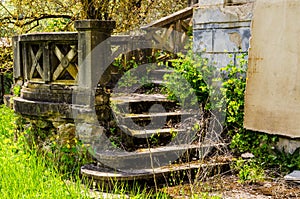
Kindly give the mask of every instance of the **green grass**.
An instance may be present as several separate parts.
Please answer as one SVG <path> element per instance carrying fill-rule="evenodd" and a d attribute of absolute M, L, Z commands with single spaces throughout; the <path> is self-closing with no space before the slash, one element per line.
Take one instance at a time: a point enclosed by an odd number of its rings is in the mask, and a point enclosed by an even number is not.
<path fill-rule="evenodd" d="M 79 182 L 70 183 L 66 184 L 59 173 L 58 173 L 54 167 L 37 154 L 35 150 L 29 148 L 25 140 L 25 136 L 18 132 L 18 138 L 16 138 L 16 129 L 14 113 L 9 109 L 5 107 L 0 107 L 0 198 L 6 199 L 23 198 L 87 198 L 86 194 L 86 190 L 83 190 Z"/>
<path fill-rule="evenodd" d="M 74 199 L 79 198 L 93 198 L 89 192 L 89 189 L 82 185 L 80 178 L 77 176 L 75 180 L 66 179 L 66 176 L 59 172 L 59 169 L 56 162 L 42 155 L 42 153 L 37 153 L 37 149 L 31 148 L 25 138 L 29 136 L 30 132 L 21 132 L 17 130 L 16 122 L 17 118 L 13 111 L 4 106 L 0 106 L 0 199 L 30 199 L 39 198 L 47 199 L 53 198 L 58 199 L 70 198 Z M 126 198 L 129 194 L 131 198 L 137 199 L 152 198 L 163 199 L 168 197 L 165 193 L 155 194 L 151 191 L 149 192 L 137 185 L 130 187 L 125 184 L 120 184 L 116 183 L 112 191 L 108 191 L 119 195 L 119 198 Z M 99 187 L 99 190 L 106 192 L 105 186 L 103 187 Z M 102 196 L 98 194 L 97 198 Z"/>
<path fill-rule="evenodd" d="M 57 199 L 72 198 L 70 199 L 83 198 L 94 198 L 90 193 L 89 189 L 82 185 L 81 180 L 77 175 L 74 180 L 66 178 L 66 176 L 59 172 L 59 168 L 56 167 L 57 164 L 54 159 L 50 159 L 44 156 L 31 146 L 27 143 L 26 138 L 30 132 L 21 132 L 17 130 L 16 122 L 17 118 L 12 110 L 4 106 L 0 106 L 0 199 L 30 199 L 39 198 L 48 199 L 52 198 Z M 142 187 L 138 184 L 129 187 L 126 183 L 119 183 L 115 182 L 114 185 L 113 190 L 106 190 L 105 185 L 98 187 L 99 191 L 114 193 L 119 195 L 118 198 L 126 198 L 129 196 L 134 199 L 144 199 L 148 198 L 159 199 L 167 199 L 171 197 L 163 191 L 154 192 L 154 189 L 150 190 Z M 97 197 L 96 198 L 101 198 L 101 193 L 96 193 Z M 196 194 L 193 198 L 198 198 Z"/>

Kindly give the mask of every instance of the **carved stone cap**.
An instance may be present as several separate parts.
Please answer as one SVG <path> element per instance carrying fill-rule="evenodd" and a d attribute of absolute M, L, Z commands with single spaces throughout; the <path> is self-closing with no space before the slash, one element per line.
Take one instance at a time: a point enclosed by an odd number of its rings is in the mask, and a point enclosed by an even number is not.
<path fill-rule="evenodd" d="M 75 27 L 78 31 L 82 31 L 93 30 L 103 32 L 111 33 L 114 28 L 115 28 L 116 24 L 116 22 L 114 21 L 108 21 L 93 19 L 88 19 L 84 20 L 79 20 L 75 21 Z"/>
<path fill-rule="evenodd" d="M 28 42 L 35 41 L 69 41 L 78 40 L 78 33 L 76 32 L 41 32 L 39 33 L 35 33 L 23 34 L 18 36 L 14 36 L 13 39 L 16 40 Z"/>

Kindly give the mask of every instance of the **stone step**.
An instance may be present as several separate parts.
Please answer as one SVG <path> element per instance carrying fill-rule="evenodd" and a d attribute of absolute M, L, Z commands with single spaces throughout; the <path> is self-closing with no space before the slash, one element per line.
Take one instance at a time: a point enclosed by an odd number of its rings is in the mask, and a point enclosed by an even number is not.
<path fill-rule="evenodd" d="M 129 135 L 138 138 L 148 138 L 154 135 L 169 135 L 173 133 L 182 133 L 186 131 L 183 129 L 170 128 L 158 129 L 140 129 L 142 130 L 131 129 L 126 126 L 120 125 L 120 128 L 124 131 Z"/>
<path fill-rule="evenodd" d="M 132 113 L 136 114 L 145 112 L 149 112 L 149 111 L 153 105 L 155 106 L 159 105 L 161 109 L 161 110 L 166 111 L 168 112 L 174 110 L 177 106 L 178 108 L 177 102 L 166 98 L 168 97 L 162 94 L 140 94 L 132 93 L 130 94 L 115 94 L 111 97 L 110 101 L 114 108 L 114 111 L 120 113 Z"/>
<path fill-rule="evenodd" d="M 145 120 L 154 119 L 152 118 L 169 117 L 192 116 L 197 115 L 196 113 L 188 112 L 178 111 L 174 111 L 176 112 L 162 112 L 154 113 L 136 114 L 126 114 L 122 115 L 123 119 L 132 119 Z"/>
<path fill-rule="evenodd" d="M 27 115 L 41 117 L 55 117 L 59 114 L 61 117 L 66 118 L 73 118 L 72 106 L 71 104 L 63 103 L 54 103 L 39 101 L 30 100 L 24 99 L 20 97 L 14 97 L 13 99 L 14 109 L 15 111 L 24 115 Z"/>
<path fill-rule="evenodd" d="M 129 103 L 140 102 L 173 102 L 170 100 L 168 100 L 166 95 L 160 94 L 147 94 L 129 93 L 113 93 L 110 99 L 112 103 L 117 104 Z"/>
<path fill-rule="evenodd" d="M 165 68 L 163 69 L 156 69 L 149 72 L 149 78 L 152 80 L 162 80 L 164 79 L 164 75 L 166 74 L 170 74 L 175 71 L 171 70 Z"/>
<path fill-rule="evenodd" d="M 189 118 L 200 118 L 200 114 L 198 114 L 195 112 L 180 111 L 168 112 L 156 112 L 152 111 L 151 113 L 131 114 L 125 114 L 119 113 L 115 114 L 115 116 L 117 120 L 120 125 L 124 125 L 131 129 L 136 129 L 140 130 L 147 126 L 147 129 L 158 129 L 163 128 L 167 126 L 172 127 L 177 124 L 184 121 Z"/>
<path fill-rule="evenodd" d="M 109 150 L 105 149 L 96 151 L 94 153 L 95 158 L 102 164 L 115 169 L 122 170 L 131 171 L 143 169 L 156 168 L 168 165 L 182 157 L 187 159 L 191 158 L 191 154 L 195 154 L 195 158 L 202 158 L 206 156 L 214 147 L 223 147 L 227 145 L 223 144 L 175 144 L 174 145 L 157 147 L 155 148 L 147 148 L 139 149 L 133 152 L 121 151 L 121 149 Z M 189 154 L 185 156 L 185 154 Z"/>
<path fill-rule="evenodd" d="M 23 87 L 21 92 L 22 94 L 22 98 L 25 99 L 35 101 L 49 102 L 58 103 L 72 103 L 72 90 L 68 88 L 65 86 L 58 87 L 51 86 L 49 85 L 48 87 L 44 85 L 42 88 L 27 87 Z"/>
<path fill-rule="evenodd" d="M 213 171 L 224 172 L 230 170 L 230 164 L 233 158 L 225 156 L 221 158 L 219 156 L 217 160 L 213 160 L 209 162 L 201 160 L 197 161 L 192 161 L 187 163 L 175 164 L 157 168 L 143 169 L 133 171 L 127 170 L 129 171 L 117 171 L 117 170 L 101 166 L 102 165 L 91 164 L 85 165 L 81 167 L 81 174 L 85 176 L 94 180 L 103 181 L 111 181 L 112 179 L 116 181 L 127 181 L 146 180 L 155 178 L 157 180 L 160 178 L 164 178 L 170 174 L 175 172 L 182 171 L 194 171 L 190 173 L 195 173 L 199 172 L 199 169 L 205 171 Z"/>
<path fill-rule="evenodd" d="M 129 79 L 121 79 L 121 82 L 118 83 L 116 87 L 113 88 L 114 92 L 117 93 L 121 93 L 125 91 L 130 91 L 128 92 L 135 91 L 141 89 L 141 87 L 145 87 L 143 88 L 146 89 L 157 87 L 165 84 L 164 77 L 165 74 L 170 74 L 174 71 L 166 69 L 165 69 L 153 69 L 150 71 L 142 71 L 136 70 L 138 71 L 132 71 L 131 75 Z M 134 83 L 130 81 L 133 79 L 139 80 L 138 81 Z M 127 85 L 127 87 L 125 86 L 123 85 Z"/>
<path fill-rule="evenodd" d="M 165 85 L 166 83 L 166 81 L 164 80 L 157 80 L 155 79 L 150 81 L 154 84 L 161 85 Z"/>

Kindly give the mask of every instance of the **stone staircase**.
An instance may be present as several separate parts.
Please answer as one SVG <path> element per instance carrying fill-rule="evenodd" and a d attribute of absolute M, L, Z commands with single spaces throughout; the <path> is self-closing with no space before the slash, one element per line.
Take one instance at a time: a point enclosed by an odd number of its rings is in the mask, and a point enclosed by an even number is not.
<path fill-rule="evenodd" d="M 156 68 L 149 72 L 149 76 L 151 81 L 151 86 L 137 93 L 130 93 L 122 92 L 122 89 L 116 89 L 119 91 L 111 93 L 110 102 L 115 120 L 117 124 L 117 129 L 109 133 L 110 141 L 114 142 L 118 142 L 117 147 L 104 148 L 99 150 L 94 153 L 94 157 L 98 160 L 98 164 L 87 165 L 81 168 L 82 174 L 94 179 L 103 180 L 107 180 L 111 178 L 118 180 L 132 180 L 153 178 L 154 175 L 163 175 L 171 172 L 194 169 L 209 165 L 214 166 L 224 166 L 229 162 L 210 163 L 205 157 L 214 153 L 223 154 L 226 149 L 226 144 L 217 139 L 209 139 L 213 136 L 207 136 L 201 129 L 195 127 L 196 123 L 200 128 L 203 123 L 204 115 L 201 111 L 185 109 L 179 106 L 177 101 L 169 100 L 166 95 L 157 92 L 162 86 L 164 81 L 163 76 L 167 73 L 173 72 L 166 69 Z M 155 93 L 148 92 L 155 88 Z"/>
<path fill-rule="evenodd" d="M 97 82 L 99 69 L 94 66 L 99 64 L 99 60 L 106 60 L 106 54 L 100 53 L 88 62 L 84 62 L 99 43 L 103 44 L 105 48 L 116 49 L 112 58 L 124 49 L 136 51 L 126 47 L 133 46 L 146 45 L 145 53 L 136 53 L 146 55 L 149 49 L 161 45 L 147 46 L 150 41 L 139 43 L 142 37 L 115 36 L 111 37 L 111 42 L 104 42 L 111 34 L 115 23 L 112 21 L 85 20 L 74 23 L 78 32 L 66 33 L 44 33 L 20 35 L 14 38 L 14 77 L 17 85 L 21 85 L 22 89 L 19 97 L 14 97 L 13 102 L 14 110 L 31 123 L 31 125 L 42 124 L 37 127 L 47 132 L 55 132 L 65 134 L 64 129 L 59 126 L 69 126 L 84 144 L 92 144 L 91 151 L 98 163 L 82 167 L 82 174 L 94 178 L 110 180 L 112 178 L 119 180 L 124 180 L 140 178 L 151 178 L 156 175 L 197 168 L 209 163 L 204 157 L 212 158 L 211 154 L 217 151 L 221 153 L 225 145 L 213 134 L 206 130 L 207 115 L 199 110 L 191 110 L 180 107 L 176 101 L 172 101 L 160 92 L 160 85 L 164 85 L 163 75 L 173 72 L 165 68 L 156 68 L 146 73 L 150 80 L 150 84 L 142 88 L 137 87 L 136 92 L 128 92 L 128 88 L 116 89 L 112 88 L 113 93 L 107 92 L 106 87 L 114 81 L 113 74 L 120 72 L 118 67 L 109 66 L 101 77 L 100 82 Z M 178 19 L 177 14 L 183 19 L 192 16 L 193 8 L 189 8 L 163 20 L 163 26 L 170 26 L 162 34 L 153 32 L 150 36 L 159 40 L 168 50 L 170 46 L 178 48 L 177 39 L 168 39 L 174 42 L 163 42 L 173 28 L 186 29 L 186 22 Z M 183 44 L 187 34 L 183 34 L 179 43 Z M 160 27 L 162 21 L 151 24 Z M 98 83 L 98 87 L 94 93 L 94 86 Z M 138 77 L 144 71 L 137 71 Z M 133 54 L 125 59 L 129 61 Z M 200 128 L 193 128 L 195 123 Z M 149 38 L 145 34 L 142 38 Z"/>

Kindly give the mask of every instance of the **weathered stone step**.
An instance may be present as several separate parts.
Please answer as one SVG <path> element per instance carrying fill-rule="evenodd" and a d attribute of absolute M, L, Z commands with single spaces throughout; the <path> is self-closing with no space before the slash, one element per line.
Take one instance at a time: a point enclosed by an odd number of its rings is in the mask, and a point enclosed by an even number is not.
<path fill-rule="evenodd" d="M 66 86 L 61 85 L 53 86 L 47 85 L 49 86 L 44 85 L 37 88 L 35 88 L 33 84 L 29 84 L 28 87 L 23 87 L 22 90 L 22 98 L 25 99 L 29 100 L 46 102 L 63 103 L 72 103 L 72 90 Z"/>
<path fill-rule="evenodd" d="M 54 103 L 39 101 L 30 100 L 24 99 L 20 97 L 14 97 L 13 99 L 14 109 L 15 111 L 24 115 L 36 116 L 39 117 L 52 117 L 57 115 L 58 114 L 63 117 L 66 118 L 72 118 L 72 106 L 71 104 L 63 103 Z"/>
<path fill-rule="evenodd" d="M 114 108 L 114 111 L 120 113 L 133 113 L 135 114 L 147 112 L 154 106 L 159 106 L 160 110 L 170 112 L 168 111 L 172 111 L 178 106 L 176 101 L 170 100 L 166 98 L 168 97 L 162 94 L 138 94 L 132 93 L 134 94 L 116 94 L 111 97 L 111 103 Z"/>
<path fill-rule="evenodd" d="M 188 118 L 195 117 L 199 117 L 201 116 L 196 113 L 191 111 L 192 112 L 182 111 L 176 111 L 172 112 L 154 112 L 138 114 L 124 114 L 120 113 L 115 115 L 117 120 L 120 125 L 124 125 L 131 129 L 136 129 L 140 130 L 146 126 L 147 126 L 147 129 L 157 129 L 164 128 L 166 125 L 170 127 L 175 125 L 186 120 Z"/>
<path fill-rule="evenodd" d="M 166 81 L 164 80 L 158 80 L 160 79 L 156 80 L 158 79 L 154 79 L 150 81 L 154 84 L 161 85 L 165 85 L 166 83 Z"/>
<path fill-rule="evenodd" d="M 217 147 L 222 147 L 227 146 L 224 144 L 176 144 L 178 145 L 165 146 L 153 148 L 147 148 L 139 149 L 133 152 L 120 151 L 120 149 L 112 150 L 101 150 L 96 151 L 94 155 L 98 161 L 107 166 L 115 169 L 128 171 L 133 170 L 156 168 L 168 165 L 175 161 L 181 157 L 188 158 L 189 160 L 191 154 L 195 154 L 197 157 L 195 158 L 202 158 L 210 152 L 212 148 Z M 183 155 L 187 154 L 186 157 Z"/>
<path fill-rule="evenodd" d="M 143 169 L 131 171 L 130 170 L 126 171 L 118 171 L 114 169 L 103 167 L 99 165 L 91 164 L 81 167 L 81 174 L 94 180 L 105 181 L 109 181 L 114 180 L 118 181 L 145 180 L 152 179 L 155 175 L 156 180 L 161 177 L 165 178 L 167 176 L 173 172 L 184 171 L 191 171 L 201 169 L 205 170 L 222 172 L 226 171 L 230 169 L 230 164 L 232 160 L 231 157 L 224 157 L 222 161 L 213 161 L 209 162 L 203 161 L 192 161 L 187 163 L 175 164 L 157 168 Z"/>
<path fill-rule="evenodd" d="M 189 116 L 193 116 L 198 114 L 190 112 L 174 111 L 176 112 L 166 112 L 160 113 L 162 112 L 154 113 L 136 114 L 126 114 L 122 115 L 122 118 L 125 119 L 132 119 L 145 120 L 154 119 L 152 118 L 168 117 Z"/>
<path fill-rule="evenodd" d="M 129 103 L 140 102 L 173 102 L 170 100 L 168 100 L 166 95 L 160 94 L 147 94 L 129 93 L 113 93 L 110 99 L 112 103 L 117 104 Z"/>
<path fill-rule="evenodd" d="M 120 125 L 121 129 L 131 136 L 138 138 L 148 138 L 154 135 L 168 135 L 173 133 L 177 134 L 178 133 L 182 133 L 186 130 L 182 129 L 169 128 L 159 129 L 140 129 L 142 130 L 131 129 L 126 126 Z"/>
<path fill-rule="evenodd" d="M 166 74 L 170 74 L 175 71 L 171 70 L 165 68 L 163 69 L 157 69 L 150 71 L 149 76 L 150 79 L 153 80 L 162 80 L 164 79 L 164 75 Z"/>

